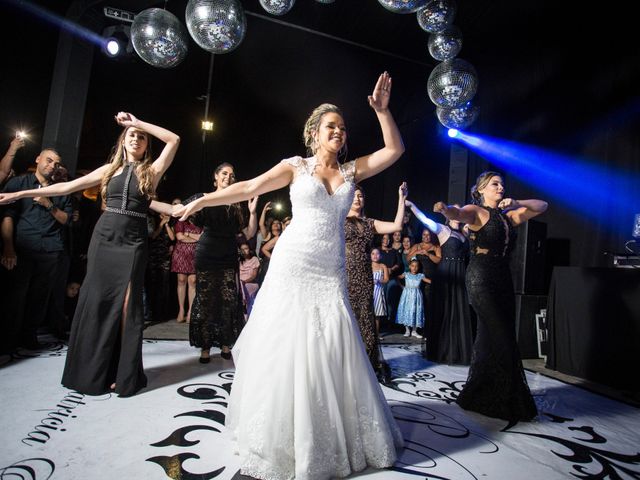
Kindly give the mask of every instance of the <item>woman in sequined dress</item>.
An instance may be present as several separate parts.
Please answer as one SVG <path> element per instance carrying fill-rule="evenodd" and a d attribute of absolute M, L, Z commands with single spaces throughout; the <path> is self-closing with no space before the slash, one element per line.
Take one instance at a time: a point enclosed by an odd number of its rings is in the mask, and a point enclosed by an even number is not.
<path fill-rule="evenodd" d="M 375 326 L 373 295 L 374 288 L 370 254 L 375 234 L 390 234 L 401 228 L 405 207 L 404 202 L 407 195 L 407 187 L 405 182 L 401 184 L 398 191 L 398 203 L 396 216 L 393 222 L 388 222 L 364 216 L 365 197 L 361 186 L 356 187 L 353 201 L 345 222 L 346 262 L 347 281 L 351 307 L 357 320 L 362 338 L 364 343 L 371 363 L 379 378 L 383 377 L 386 369 L 380 348 Z"/>

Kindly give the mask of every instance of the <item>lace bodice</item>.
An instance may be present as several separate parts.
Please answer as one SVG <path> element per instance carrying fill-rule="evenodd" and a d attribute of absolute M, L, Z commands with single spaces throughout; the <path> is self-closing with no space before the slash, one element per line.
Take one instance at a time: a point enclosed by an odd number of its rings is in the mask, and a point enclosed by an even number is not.
<path fill-rule="evenodd" d="M 497 258 L 507 258 L 515 243 L 515 231 L 508 217 L 498 209 L 482 206 L 489 212 L 490 217 L 486 224 L 479 230 L 470 232 L 469 237 L 472 257 L 483 256 Z"/>
<path fill-rule="evenodd" d="M 290 189 L 293 219 L 290 226 L 301 221 L 308 225 L 309 221 L 315 223 L 314 231 L 318 234 L 330 233 L 325 229 L 332 229 L 339 226 L 341 231 L 346 216 L 352 203 L 353 187 L 353 182 L 355 171 L 355 162 L 351 161 L 343 165 L 338 165 L 345 182 L 337 187 L 331 195 L 321 181 L 314 174 L 318 162 L 315 157 L 306 158 L 294 157 L 282 161 L 296 167 L 296 175 Z M 330 232 L 335 234 L 335 230 Z"/>
<path fill-rule="evenodd" d="M 314 176 L 316 161 L 314 157 L 309 158 L 293 157 L 282 161 L 296 167 L 296 175 L 290 187 L 290 196 L 292 207 L 292 221 L 277 242 L 274 252 L 287 249 L 288 269 L 299 262 L 301 267 L 313 274 L 314 271 L 331 273 L 344 268 L 345 255 L 344 222 L 352 202 L 354 187 L 353 181 L 355 170 L 354 161 L 339 166 L 344 181 L 331 195 L 320 180 Z M 273 255 L 269 269 L 273 268 Z"/>

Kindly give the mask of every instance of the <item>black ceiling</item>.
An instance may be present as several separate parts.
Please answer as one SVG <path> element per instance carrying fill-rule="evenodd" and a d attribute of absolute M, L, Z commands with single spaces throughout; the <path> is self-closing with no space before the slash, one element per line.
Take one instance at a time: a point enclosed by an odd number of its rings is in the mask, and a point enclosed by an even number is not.
<path fill-rule="evenodd" d="M 434 106 L 427 97 L 426 80 L 436 62 L 427 51 L 428 34 L 420 29 L 414 14 L 402 15 L 389 12 L 375 0 L 336 0 L 330 5 L 311 0 L 298 0 L 290 12 L 277 18 L 263 11 L 258 0 L 241 0 L 247 15 L 247 35 L 242 45 L 232 53 L 216 56 L 213 105 L 218 112 L 225 112 L 228 132 L 251 128 L 252 135 L 261 135 L 262 126 L 251 124 L 250 115 L 269 116 L 282 123 L 282 131 L 297 131 L 308 110 L 320 101 L 332 101 L 346 107 L 358 121 L 349 123 L 366 133 L 376 126 L 363 100 L 377 72 L 388 68 L 397 80 L 393 100 L 394 112 L 411 139 L 411 129 L 434 129 Z M 482 110 L 474 128 L 492 135 L 553 144 L 556 128 L 573 128 L 575 136 L 585 135 L 598 119 L 617 111 L 635 99 L 640 77 L 640 64 L 633 16 L 620 7 L 610 8 L 602 2 L 588 9 L 585 3 L 526 0 L 459 0 L 455 23 L 465 37 L 460 57 L 472 63 L 477 70 L 480 84 L 476 100 Z M 83 140 L 84 158 L 103 158 L 113 132 L 102 133 L 99 125 L 112 109 L 129 108 L 162 118 L 178 117 L 184 124 L 204 108 L 200 98 L 206 91 L 209 56 L 191 40 L 187 59 L 171 72 L 150 67 L 137 58 L 133 64 L 122 65 L 95 53 Z M 29 34 L 2 29 L 10 44 L 18 38 L 25 46 L 26 58 L 10 58 L 0 79 L 11 79 L 17 68 L 25 77 L 43 109 L 46 104 L 58 30 L 20 8 L 11 0 L 11 23 Z M 145 0 L 113 0 L 55 1 L 39 0 L 35 3 L 61 14 L 83 12 L 82 20 L 97 29 L 112 22 L 101 13 L 105 5 L 136 12 L 151 7 L 163 7 L 166 2 Z M 166 7 L 184 21 L 185 0 L 168 0 Z M 245 143 L 234 139 L 224 152 L 253 154 Z M 289 145 L 276 145 L 271 156 L 290 150 Z M 424 151 L 418 151 L 408 161 L 418 162 Z M 255 141 L 271 142 L 266 134 Z M 160 104 L 166 104 L 167 112 L 159 111 Z M 239 116 L 233 125 L 231 115 Z"/>

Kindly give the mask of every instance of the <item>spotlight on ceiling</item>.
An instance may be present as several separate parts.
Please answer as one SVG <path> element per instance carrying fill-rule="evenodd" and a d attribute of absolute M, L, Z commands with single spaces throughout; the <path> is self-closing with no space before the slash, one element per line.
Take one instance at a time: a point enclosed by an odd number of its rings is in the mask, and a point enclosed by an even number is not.
<path fill-rule="evenodd" d="M 120 52 L 121 48 L 120 44 L 118 40 L 114 38 L 110 38 L 106 40 L 106 45 L 105 47 L 107 55 L 113 57 L 117 56 Z"/>
<path fill-rule="evenodd" d="M 130 36 L 130 26 L 126 25 L 113 25 L 105 28 L 102 33 L 104 41 L 102 50 L 108 57 L 120 59 L 130 58 L 134 58 L 134 51 Z"/>

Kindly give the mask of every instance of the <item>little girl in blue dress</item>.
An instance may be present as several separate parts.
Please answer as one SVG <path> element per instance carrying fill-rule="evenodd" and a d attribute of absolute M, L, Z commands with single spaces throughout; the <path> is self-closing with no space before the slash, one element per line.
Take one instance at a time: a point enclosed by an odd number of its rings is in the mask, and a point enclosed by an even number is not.
<path fill-rule="evenodd" d="M 423 336 L 419 334 L 416 329 L 424 326 L 424 311 L 423 296 L 420 287 L 422 282 L 431 284 L 431 280 L 425 277 L 423 273 L 418 273 L 419 267 L 419 262 L 414 256 L 409 263 L 409 272 L 402 273 L 398 278 L 406 280 L 397 310 L 396 323 L 405 326 L 405 337 L 412 336 L 419 339 Z"/>

